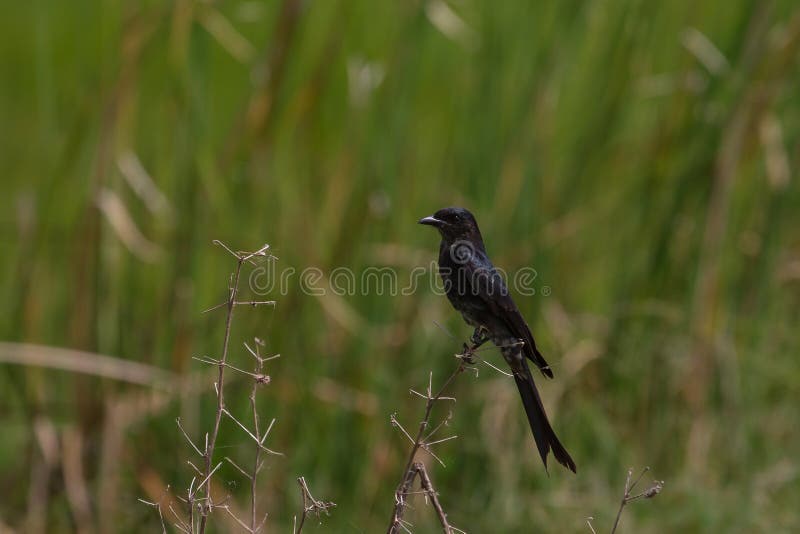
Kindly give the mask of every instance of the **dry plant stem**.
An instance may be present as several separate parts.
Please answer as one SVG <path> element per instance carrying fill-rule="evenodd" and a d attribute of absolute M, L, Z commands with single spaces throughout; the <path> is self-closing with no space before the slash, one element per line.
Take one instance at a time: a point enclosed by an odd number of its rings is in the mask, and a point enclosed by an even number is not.
<path fill-rule="evenodd" d="M 251 515 L 250 532 L 255 533 L 258 529 L 256 525 L 257 517 L 257 510 L 256 506 L 257 500 L 257 476 L 261 468 L 261 461 L 262 447 L 257 444 L 256 449 L 252 473 L 250 477 L 251 487 Z M 250 395 L 250 399 L 254 420 L 254 433 L 256 438 L 260 442 L 262 438 L 260 433 L 259 418 L 257 410 L 256 395 L 259 384 L 259 380 L 254 380 Z M 259 340 L 255 341 L 255 354 L 250 350 L 256 360 L 256 372 L 259 376 L 263 376 L 263 367 L 264 359 L 260 357 L 259 344 Z"/>
<path fill-rule="evenodd" d="M 257 446 L 254 460 L 253 471 L 251 478 L 251 532 L 256 532 L 257 510 L 257 475 L 260 468 L 261 456 L 262 451 L 261 447 Z M 255 435 L 260 440 L 260 432 L 259 428 L 255 397 L 255 393 L 257 386 L 257 382 L 254 382 L 253 389 L 251 395 L 251 404 L 254 412 L 255 428 Z M 259 372 L 261 367 L 259 363 Z"/>
<path fill-rule="evenodd" d="M 624 508 L 629 502 L 642 498 L 651 498 L 660 493 L 664 483 L 663 481 L 654 481 L 652 486 L 646 490 L 636 495 L 631 495 L 632 491 L 642 478 L 651 468 L 645 467 L 633 483 L 631 483 L 631 479 L 633 472 L 632 468 L 628 470 L 625 486 L 625 490 L 610 534 L 615 534 L 617 528 Z"/>
<path fill-rule="evenodd" d="M 144 500 L 140 498 L 138 501 L 142 503 L 155 508 L 159 516 L 162 534 L 167 534 L 166 526 L 161 506 L 159 502 L 151 502 Z"/>
<path fill-rule="evenodd" d="M 311 511 L 318 516 L 322 513 L 328 514 L 328 509 L 337 505 L 332 502 L 320 501 L 314 498 L 310 491 L 304 478 L 300 476 L 297 480 L 301 490 L 301 494 L 303 502 L 303 509 L 299 525 L 293 530 L 293 534 L 301 534 L 306 518 Z"/>
<path fill-rule="evenodd" d="M 240 256 L 237 265 L 229 291 L 226 322 L 223 347 L 219 364 L 219 369 L 216 387 L 217 401 L 217 407 L 213 429 L 207 440 L 204 453 L 205 467 L 205 478 L 209 477 L 212 469 L 212 458 L 225 405 L 224 400 L 224 372 L 227 359 L 234 305 L 238 291 L 238 286 L 243 260 Z M 199 532 L 203 534 L 206 526 L 209 506 L 212 502 L 211 485 L 206 486 L 205 492 L 208 502 L 200 519 Z M 189 513 L 194 516 L 193 509 Z"/>
<path fill-rule="evenodd" d="M 436 512 L 442 527 L 443 531 L 449 534 L 453 531 L 453 527 L 448 523 L 446 514 L 443 509 L 438 499 L 438 495 L 434 488 L 431 480 L 424 465 L 420 462 L 415 462 L 413 470 L 419 474 L 422 488 L 430 499 Z"/>
<path fill-rule="evenodd" d="M 236 268 L 231 278 L 227 303 L 227 311 L 222 352 L 218 363 L 219 371 L 216 385 L 217 405 L 214 425 L 211 433 L 206 438 L 204 453 L 205 466 L 204 481 L 208 482 L 213 472 L 212 465 L 213 455 L 223 413 L 225 412 L 224 383 L 233 314 L 239 289 L 239 283 L 242 266 L 246 262 L 252 262 L 253 256 L 264 256 L 268 248 L 267 244 L 257 251 L 252 253 L 240 252 L 235 252 L 220 241 L 213 242 L 224 248 L 237 259 Z M 204 534 L 207 522 L 208 515 L 213 505 L 213 501 L 211 493 L 211 485 L 209 482 L 204 490 L 206 501 L 203 506 L 199 524 L 198 533 Z M 194 501 L 189 499 L 191 526 L 194 527 Z"/>
<path fill-rule="evenodd" d="M 459 362 L 457 367 L 454 371 L 446 380 L 435 395 L 428 392 L 424 416 L 420 424 L 404 469 L 402 479 L 395 492 L 395 502 L 390 523 L 387 534 L 397 534 L 399 530 L 405 505 L 405 497 L 409 492 L 417 473 L 414 462 L 417 453 L 424 444 L 424 434 L 429 424 L 432 410 L 435 403 L 442 398 L 444 393 L 454 379 L 465 370 L 466 366 L 477 346 L 473 344 L 473 346 L 466 348 L 463 355 L 458 356 Z M 445 521 L 443 526 L 445 534 L 450 534 L 451 528 Z"/>
<path fill-rule="evenodd" d="M 307 504 L 306 489 L 304 488 L 305 482 L 302 476 L 297 480 L 301 487 L 301 491 L 303 503 L 303 510 L 301 516 L 300 522 L 294 534 L 301 534 L 307 515 Z"/>
<path fill-rule="evenodd" d="M 624 493 L 622 498 L 620 504 L 612 529 L 611 534 L 615 533 L 618 526 L 622 511 L 627 503 L 631 488 L 631 483 L 632 469 L 629 469 L 626 480 Z M 645 468 L 642 472 L 637 480 L 634 484 L 635 485 L 644 473 L 649 468 Z"/>

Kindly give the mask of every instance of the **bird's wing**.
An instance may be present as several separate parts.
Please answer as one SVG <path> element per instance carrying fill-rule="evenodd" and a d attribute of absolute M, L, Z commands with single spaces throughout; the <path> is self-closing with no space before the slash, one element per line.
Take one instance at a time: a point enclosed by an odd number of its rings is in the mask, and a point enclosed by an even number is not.
<path fill-rule="evenodd" d="M 509 293 L 508 289 L 502 278 L 486 257 L 485 261 L 479 261 L 473 260 L 465 264 L 468 283 L 472 286 L 473 291 L 484 303 L 494 316 L 501 318 L 513 335 L 520 339 L 524 342 L 523 352 L 540 370 L 546 377 L 552 378 L 553 374 L 547 362 L 537 348 L 532 334 L 527 324 Z"/>

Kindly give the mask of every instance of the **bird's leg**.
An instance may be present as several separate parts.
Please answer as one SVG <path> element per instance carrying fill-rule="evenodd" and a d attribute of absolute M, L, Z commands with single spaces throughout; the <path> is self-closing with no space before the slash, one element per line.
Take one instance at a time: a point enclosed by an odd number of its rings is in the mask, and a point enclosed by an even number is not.
<path fill-rule="evenodd" d="M 478 348 L 482 345 L 489 340 L 489 334 L 487 329 L 482 326 L 478 326 L 474 331 L 469 341 L 472 343 L 472 349 L 474 350 Z"/>
<path fill-rule="evenodd" d="M 475 327 L 475 329 L 470 339 L 471 346 L 464 342 L 463 360 L 471 365 L 475 363 L 474 356 L 474 352 L 489 339 L 488 331 L 484 326 Z"/>

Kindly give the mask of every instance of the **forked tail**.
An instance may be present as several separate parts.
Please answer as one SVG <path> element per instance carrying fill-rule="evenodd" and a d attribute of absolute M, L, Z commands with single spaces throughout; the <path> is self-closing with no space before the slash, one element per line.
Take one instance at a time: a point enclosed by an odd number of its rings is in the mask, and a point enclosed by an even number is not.
<path fill-rule="evenodd" d="M 548 452 L 552 451 L 557 461 L 576 474 L 576 467 L 575 463 L 557 437 L 548 420 L 538 392 L 527 364 L 523 359 L 522 365 L 524 369 L 523 376 L 519 376 L 515 371 L 514 377 L 521 396 L 522 400 L 535 441 L 542 460 L 547 470 L 547 458 Z"/>

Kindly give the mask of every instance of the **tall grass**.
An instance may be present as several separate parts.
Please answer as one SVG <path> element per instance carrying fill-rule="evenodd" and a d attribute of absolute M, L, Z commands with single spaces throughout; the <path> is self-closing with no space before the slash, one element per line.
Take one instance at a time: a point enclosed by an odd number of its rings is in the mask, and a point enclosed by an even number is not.
<path fill-rule="evenodd" d="M 173 422 L 176 415 L 194 429 L 209 428 L 214 402 L 190 357 L 214 352 L 224 324 L 218 316 L 198 312 L 225 299 L 226 260 L 209 245 L 216 238 L 243 249 L 270 242 L 281 267 L 333 269 L 391 265 L 404 275 L 435 258 L 437 243 L 414 222 L 443 205 L 462 204 L 475 211 L 495 262 L 509 270 L 532 265 L 537 271 L 537 296 L 517 298 L 557 376 L 542 391 L 558 432 L 579 465 L 579 476 L 544 475 L 512 387 L 490 371 L 458 384 L 457 440 L 441 450 L 448 467 L 436 472 L 437 489 L 452 521 L 472 532 L 586 532 L 585 516 L 610 525 L 627 468 L 647 464 L 668 483 L 658 502 L 627 510 L 621 532 L 746 532 L 798 530 L 800 339 L 796 332 L 800 307 L 800 212 L 798 202 L 800 12 L 791 0 L 776 1 L 410 2 L 104 2 L 81 0 L 0 5 L 0 57 L 5 72 L 0 90 L 2 164 L 0 293 L 4 303 L 2 339 L 70 347 L 145 363 L 174 372 L 186 393 L 156 398 L 138 386 L 38 367 L 0 366 L 0 479 L 5 489 L 0 520 L 18 528 L 30 517 L 30 489 L 43 456 L 41 432 L 81 436 L 90 524 L 134 532 L 159 521 L 136 497 L 156 498 L 167 482 L 186 476 Z M 411 295 L 308 296 L 294 280 L 275 311 L 241 318 L 230 346 L 257 331 L 281 357 L 270 370 L 275 380 L 261 411 L 278 420 L 271 439 L 287 458 L 270 458 L 261 495 L 273 529 L 287 531 L 300 504 L 294 481 L 301 473 L 339 506 L 324 526 L 332 532 L 372 532 L 384 527 L 404 449 L 388 414 L 420 411 L 407 388 L 425 384 L 429 370 L 442 377 L 470 330 L 427 285 Z M 75 509 L 54 459 L 42 521 L 51 532 L 72 529 Z M 421 503 L 407 514 L 421 532 L 434 528 L 435 519 Z M 231 494 L 245 498 L 246 486 L 232 469 L 221 476 Z M 167 202 L 145 187 L 132 161 L 139 161 Z M 241 383 L 239 398 L 230 385 L 229 401 L 246 409 L 248 387 Z"/>

